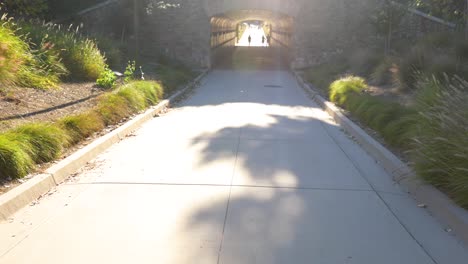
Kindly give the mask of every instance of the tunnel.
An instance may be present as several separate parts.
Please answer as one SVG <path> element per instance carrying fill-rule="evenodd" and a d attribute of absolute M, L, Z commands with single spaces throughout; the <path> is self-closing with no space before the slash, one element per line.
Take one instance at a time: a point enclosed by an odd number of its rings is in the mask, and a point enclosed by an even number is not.
<path fill-rule="evenodd" d="M 293 37 L 293 18 L 287 14 L 276 11 L 255 9 L 253 10 L 236 10 L 214 15 L 210 18 L 211 29 L 210 38 L 210 55 L 212 68 L 219 69 L 233 69 L 240 70 L 245 69 L 250 70 L 254 69 L 264 70 L 285 69 L 289 68 L 290 62 Z"/>

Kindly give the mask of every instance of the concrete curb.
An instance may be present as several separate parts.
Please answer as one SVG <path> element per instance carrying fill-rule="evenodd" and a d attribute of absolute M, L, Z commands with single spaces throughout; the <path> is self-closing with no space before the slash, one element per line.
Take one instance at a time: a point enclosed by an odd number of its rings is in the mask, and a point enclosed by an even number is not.
<path fill-rule="evenodd" d="M 90 144 L 74 153 L 51 167 L 43 174 L 38 175 L 26 182 L 0 196 L 0 221 L 6 220 L 17 211 L 34 201 L 64 181 L 72 174 L 110 147 L 138 128 L 176 100 L 189 90 L 196 86 L 199 81 L 208 73 L 208 69 L 202 73 L 193 81 L 180 91 L 143 113 L 138 115 L 115 130 L 97 139 Z"/>
<path fill-rule="evenodd" d="M 332 116 L 335 121 L 352 136 L 356 139 L 356 140 L 371 156 L 375 158 L 391 176 L 398 183 L 418 201 L 426 205 L 429 212 L 437 218 L 441 222 L 449 226 L 453 229 L 456 235 L 468 245 L 468 211 L 458 206 L 442 192 L 432 186 L 425 183 L 417 177 L 413 170 L 386 148 L 370 136 L 362 129 L 345 116 L 341 110 L 332 103 L 327 101 L 315 91 L 310 85 L 306 83 L 298 73 L 293 72 L 300 85 L 306 92 L 312 94 L 312 99 L 325 111 Z"/>

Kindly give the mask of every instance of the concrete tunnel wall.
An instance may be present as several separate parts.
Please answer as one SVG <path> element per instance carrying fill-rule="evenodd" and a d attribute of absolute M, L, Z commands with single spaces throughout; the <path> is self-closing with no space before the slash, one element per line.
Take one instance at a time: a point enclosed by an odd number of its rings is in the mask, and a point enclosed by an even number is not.
<path fill-rule="evenodd" d="M 195 68 L 202 67 L 210 67 L 214 47 L 234 47 L 237 27 L 240 22 L 248 20 L 258 20 L 265 21 L 272 25 L 271 42 L 272 46 L 280 46 L 295 49 L 293 34 L 294 30 L 294 16 L 297 12 L 297 3 L 301 0 L 291 0 L 287 1 L 277 0 L 235 0 L 173 0 L 178 6 L 161 9 L 154 9 L 151 14 L 143 14 L 141 18 L 140 40 L 141 50 L 141 56 L 147 58 L 154 57 L 154 61 L 157 61 L 157 54 L 162 54 L 169 57 L 180 60 Z"/>

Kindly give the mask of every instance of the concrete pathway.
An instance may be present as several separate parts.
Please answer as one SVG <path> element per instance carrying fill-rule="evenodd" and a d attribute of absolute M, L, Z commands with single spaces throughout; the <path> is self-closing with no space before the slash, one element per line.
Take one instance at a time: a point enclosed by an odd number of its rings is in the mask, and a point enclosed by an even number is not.
<path fill-rule="evenodd" d="M 209 75 L 194 95 L 179 107 L 149 122 L 132 136 L 115 145 L 81 172 L 38 203 L 19 212 L 8 222 L 0 223 L 0 263 L 45 263 L 50 264 L 119 263 L 274 264 L 340 264 L 345 263 L 368 264 L 467 264 L 468 251 L 434 219 L 393 183 L 380 166 L 334 124 L 330 117 L 309 100 L 289 73 L 277 71 L 215 71 Z"/>

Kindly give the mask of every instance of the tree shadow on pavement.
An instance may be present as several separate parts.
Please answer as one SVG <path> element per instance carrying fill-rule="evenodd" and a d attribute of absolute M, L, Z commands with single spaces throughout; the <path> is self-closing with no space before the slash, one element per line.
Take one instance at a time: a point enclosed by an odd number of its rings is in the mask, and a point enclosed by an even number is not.
<path fill-rule="evenodd" d="M 190 235 L 193 230 L 209 230 L 222 240 L 219 246 L 218 263 L 228 264 L 235 263 L 331 263 L 405 263 L 409 264 L 426 263 L 427 257 L 409 235 L 400 227 L 398 222 L 387 209 L 360 173 L 331 137 L 327 134 L 326 129 L 340 129 L 330 122 L 311 116 L 268 115 L 273 121 L 266 125 L 251 123 L 236 127 L 225 127 L 214 133 L 201 135 L 193 140 L 193 144 L 206 144 L 201 152 L 200 165 L 212 164 L 226 158 L 228 150 L 220 151 L 216 141 L 228 138 L 233 139 L 232 130 L 236 128 L 240 130 L 238 137 L 238 149 L 235 155 L 236 163 L 232 178 L 228 199 L 221 198 L 200 208 L 194 208 L 187 220 L 185 232 Z M 201 257 L 197 263 L 205 263 Z"/>

